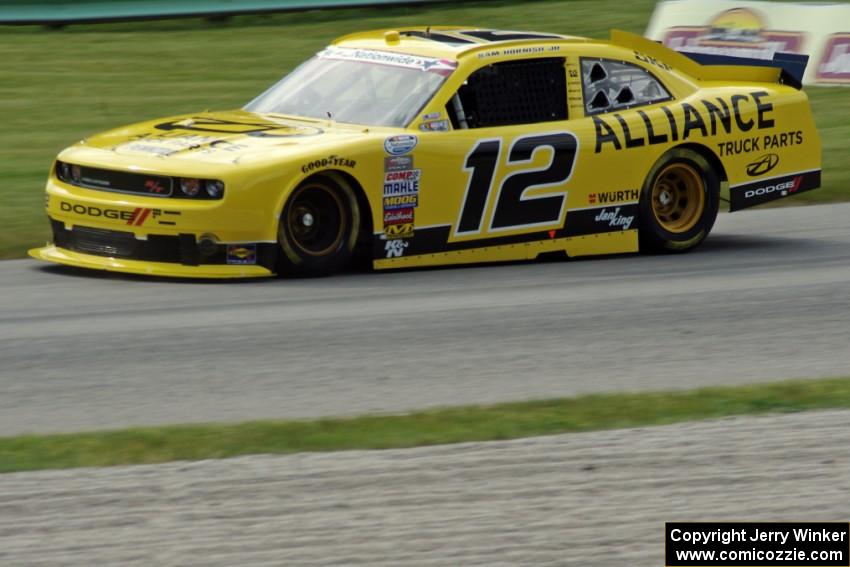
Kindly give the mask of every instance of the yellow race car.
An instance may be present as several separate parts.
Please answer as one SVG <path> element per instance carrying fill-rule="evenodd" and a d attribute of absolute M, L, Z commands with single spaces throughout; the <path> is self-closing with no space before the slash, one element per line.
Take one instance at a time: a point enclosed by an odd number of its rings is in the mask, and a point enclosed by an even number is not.
<path fill-rule="evenodd" d="M 360 33 L 340 38 L 240 110 L 202 113 L 154 120 L 94 135 L 59 153 L 47 183 L 47 211 L 52 228 L 52 244 L 29 252 L 36 258 L 74 266 L 160 276 L 236 278 L 289 274 L 323 274 L 340 270 L 360 256 L 379 269 L 529 259 L 548 253 L 584 255 L 693 249 L 709 235 L 721 202 L 721 183 L 728 182 L 730 210 L 743 209 L 820 186 L 820 143 L 806 95 L 800 90 L 800 61 L 701 62 L 635 35 L 614 31 L 609 42 L 560 35 L 434 26 Z"/>

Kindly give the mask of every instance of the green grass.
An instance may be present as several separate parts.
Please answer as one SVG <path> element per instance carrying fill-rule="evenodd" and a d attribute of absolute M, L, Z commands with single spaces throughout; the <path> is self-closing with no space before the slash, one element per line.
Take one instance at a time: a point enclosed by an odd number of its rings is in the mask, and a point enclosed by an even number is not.
<path fill-rule="evenodd" d="M 297 452 L 400 448 L 464 442 L 498 440 L 583 431 L 648 426 L 730 416 L 790 412 L 832 408 L 850 408 L 850 378 L 793 381 L 740 387 L 722 387 L 680 392 L 603 394 L 573 398 L 487 406 L 461 407 L 396 415 L 310 421 L 272 421 L 237 424 L 211 424 L 142 428 L 105 432 L 0 438 L 0 472 L 134 464 L 221 458 L 252 454 L 280 454 Z"/>
<path fill-rule="evenodd" d="M 246 16 L 215 24 L 200 20 L 180 20 L 75 26 L 53 31 L 38 27 L 0 27 L 0 258 L 20 257 L 28 247 L 44 242 L 48 234 L 41 191 L 50 164 L 57 151 L 85 136 L 112 127 L 151 118 L 201 110 L 233 108 L 244 104 L 334 37 L 363 29 L 419 24 L 463 24 L 570 33 L 604 38 L 613 27 L 640 33 L 646 28 L 655 0 L 548 0 L 494 0 L 413 7 L 306 12 L 268 16 Z M 842 167 L 850 144 L 850 89 L 810 89 L 810 94 L 824 141 L 825 189 L 796 197 L 795 202 L 841 200 L 850 195 L 850 168 Z"/>

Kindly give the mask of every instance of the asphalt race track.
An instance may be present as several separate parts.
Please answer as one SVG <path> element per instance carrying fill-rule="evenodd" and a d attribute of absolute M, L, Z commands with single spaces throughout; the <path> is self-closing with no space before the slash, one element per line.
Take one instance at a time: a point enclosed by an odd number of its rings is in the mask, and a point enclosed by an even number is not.
<path fill-rule="evenodd" d="M 268 566 L 536 566 L 662 566 L 664 521 L 846 521 L 850 502 L 850 445 L 846 444 L 850 410 L 763 417 L 747 417 L 642 429 L 607 431 L 488 443 L 476 443 L 415 449 L 243 457 L 216 461 L 7 474 L 0 483 L 0 564 L 7 566 L 166 566 L 231 567 L 235 565 Z"/>
<path fill-rule="evenodd" d="M 0 431 L 2 435 L 111 428 L 143 424 L 285 418 L 400 411 L 435 406 L 505 401 L 609 391 L 667 389 L 849 374 L 850 276 L 850 204 L 751 211 L 721 216 L 711 238 L 696 252 L 679 256 L 639 256 L 340 276 L 315 280 L 274 280 L 228 283 L 200 283 L 153 280 L 54 267 L 27 260 L 0 263 Z"/>

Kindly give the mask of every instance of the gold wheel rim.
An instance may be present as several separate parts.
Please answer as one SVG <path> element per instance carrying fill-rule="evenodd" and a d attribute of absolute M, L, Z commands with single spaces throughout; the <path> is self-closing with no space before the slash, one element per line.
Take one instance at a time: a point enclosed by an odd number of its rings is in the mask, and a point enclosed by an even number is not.
<path fill-rule="evenodd" d="M 347 224 L 344 213 L 344 205 L 337 192 L 321 184 L 309 184 L 299 188 L 292 196 L 292 202 L 286 222 L 289 233 L 296 248 L 309 255 L 319 257 L 327 255 L 338 248 L 344 236 Z"/>
<path fill-rule="evenodd" d="M 657 223 L 665 230 L 672 233 L 683 233 L 693 228 L 697 223 L 702 215 L 705 205 L 705 194 L 703 181 L 701 175 L 691 166 L 681 163 L 677 163 L 666 166 L 656 178 L 651 195 L 652 211 Z"/>

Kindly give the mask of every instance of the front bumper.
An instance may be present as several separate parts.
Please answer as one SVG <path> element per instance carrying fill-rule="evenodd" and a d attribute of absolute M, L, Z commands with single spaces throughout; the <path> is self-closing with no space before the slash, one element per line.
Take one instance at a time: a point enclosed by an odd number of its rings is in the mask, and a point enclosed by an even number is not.
<path fill-rule="evenodd" d="M 30 250 L 29 255 L 37 259 L 77 267 L 150 276 L 213 279 L 238 278 L 252 278 L 273 276 L 273 272 L 267 268 L 257 265 L 204 265 L 188 266 L 176 263 L 156 262 L 100 256 L 78 252 L 61 248 L 54 245 L 49 245 L 44 247 Z"/>
<path fill-rule="evenodd" d="M 199 243 L 196 235 L 190 234 L 138 236 L 132 232 L 120 231 L 84 226 L 67 227 L 63 222 L 51 219 L 53 244 L 42 248 L 31 250 L 30 255 L 39 259 L 80 267 L 148 275 L 180 277 L 215 278 L 229 278 L 260 277 L 273 275 L 277 252 L 276 246 L 266 243 L 231 245 L 209 242 L 204 246 Z"/>

